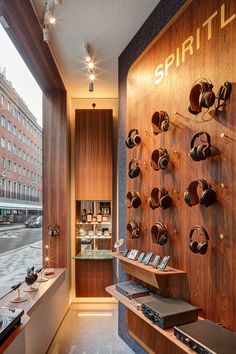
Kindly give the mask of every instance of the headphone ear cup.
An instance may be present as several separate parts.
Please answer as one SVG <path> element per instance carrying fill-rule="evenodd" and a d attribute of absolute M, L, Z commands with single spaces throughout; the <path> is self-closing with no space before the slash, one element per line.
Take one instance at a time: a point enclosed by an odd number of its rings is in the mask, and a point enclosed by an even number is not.
<path fill-rule="evenodd" d="M 130 178 L 135 178 L 139 176 L 140 172 L 141 171 L 139 166 L 137 166 L 133 169 L 132 170 L 132 177 Z"/>
<path fill-rule="evenodd" d="M 197 252 L 203 255 L 206 254 L 208 247 L 208 243 L 206 242 L 202 242 L 204 243 L 199 243 L 197 247 Z"/>
<path fill-rule="evenodd" d="M 132 180 L 133 177 L 132 172 L 134 171 L 131 169 L 129 169 L 128 172 L 129 179 L 130 177 Z"/>
<path fill-rule="evenodd" d="M 163 245 L 168 241 L 168 237 L 166 233 L 165 233 L 158 238 L 158 242 L 157 243 L 162 246 Z"/>
<path fill-rule="evenodd" d="M 213 204 L 216 200 L 216 194 L 214 190 L 210 189 L 209 189 L 205 191 L 204 191 L 202 195 L 199 199 L 199 204 L 204 205 L 206 207 L 208 207 Z"/>
<path fill-rule="evenodd" d="M 198 253 L 198 242 L 194 241 L 190 242 L 189 246 L 190 250 L 194 253 Z"/>
<path fill-rule="evenodd" d="M 147 202 L 149 207 L 154 210 L 159 207 L 157 206 L 159 205 L 153 205 L 152 202 L 151 198 L 149 197 Z"/>
<path fill-rule="evenodd" d="M 133 136 L 132 141 L 133 146 L 136 146 L 140 144 L 141 142 L 141 136 L 138 134 L 137 134 Z"/>
<path fill-rule="evenodd" d="M 168 195 L 164 196 L 159 200 L 160 207 L 163 209 L 167 209 L 170 208 L 170 207 L 172 203 L 172 198 Z"/>
<path fill-rule="evenodd" d="M 158 167 L 161 169 L 166 169 L 168 167 L 169 163 L 169 158 L 168 160 L 167 156 L 164 156 L 160 158 L 158 162 Z"/>
<path fill-rule="evenodd" d="M 197 108 L 193 109 L 190 104 L 188 107 L 188 111 L 192 114 L 196 115 L 200 113 L 201 112 L 201 108 L 197 109 L 195 109 Z"/>
<path fill-rule="evenodd" d="M 201 98 L 200 106 L 205 108 L 209 108 L 214 105 L 215 99 L 215 95 L 213 91 L 211 89 L 210 91 L 204 92 Z"/>
<path fill-rule="evenodd" d="M 189 152 L 189 154 L 192 159 L 192 160 L 197 161 L 199 161 L 199 158 L 197 156 L 197 147 L 193 147 Z"/>
<path fill-rule="evenodd" d="M 133 148 L 133 144 L 132 139 L 131 137 L 128 137 L 125 142 L 127 147 L 130 149 Z"/>
<path fill-rule="evenodd" d="M 184 200 L 187 205 L 191 207 L 192 206 L 191 203 L 189 193 L 189 191 L 185 191 L 184 194 Z"/>
<path fill-rule="evenodd" d="M 132 232 L 131 235 L 132 239 L 136 239 L 139 238 L 139 230 L 140 232 L 139 228 L 135 228 Z"/>
<path fill-rule="evenodd" d="M 196 147 L 196 156 L 198 161 L 203 160 L 207 159 L 206 158 L 203 153 L 203 150 L 208 146 L 204 145 L 199 145 L 201 146 Z"/>

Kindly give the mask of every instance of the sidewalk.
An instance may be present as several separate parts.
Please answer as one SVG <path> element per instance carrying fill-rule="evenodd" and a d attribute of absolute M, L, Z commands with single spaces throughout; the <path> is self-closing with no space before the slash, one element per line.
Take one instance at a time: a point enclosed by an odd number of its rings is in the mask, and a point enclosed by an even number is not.
<path fill-rule="evenodd" d="M 25 224 L 3 224 L 5 225 L 0 224 L 0 232 L 3 231 L 7 231 L 19 229 L 25 228 Z"/>

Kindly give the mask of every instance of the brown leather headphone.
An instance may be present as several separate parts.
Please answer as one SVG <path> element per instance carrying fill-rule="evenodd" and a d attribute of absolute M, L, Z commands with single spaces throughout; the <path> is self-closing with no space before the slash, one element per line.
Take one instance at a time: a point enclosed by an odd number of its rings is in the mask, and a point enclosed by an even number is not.
<path fill-rule="evenodd" d="M 195 82 L 190 92 L 189 98 L 190 104 L 188 108 L 189 112 L 195 115 L 199 114 L 202 110 L 202 108 L 209 108 L 214 105 L 215 99 L 215 95 L 213 91 L 212 90 L 213 86 L 212 83 L 205 79 L 201 79 L 196 82 Z"/>
<path fill-rule="evenodd" d="M 132 239 L 136 239 L 139 238 L 140 234 L 140 225 L 139 221 L 138 221 L 134 219 L 133 220 L 129 220 L 128 224 L 127 225 L 127 230 L 130 234 Z"/>
<path fill-rule="evenodd" d="M 216 194 L 214 190 L 211 187 L 206 180 L 193 180 L 189 185 L 186 190 L 184 194 L 184 200 L 187 205 L 191 207 L 198 204 L 208 207 L 213 204 L 216 200 Z M 202 190 L 202 192 L 200 196 L 198 192 L 198 188 L 199 186 Z"/>
<path fill-rule="evenodd" d="M 154 113 L 152 117 L 152 132 L 154 135 L 158 135 L 158 134 L 163 132 L 167 132 L 169 128 L 169 117 L 167 113 L 168 112 L 162 111 L 158 112 L 158 111 Z"/>
<path fill-rule="evenodd" d="M 134 191 L 129 191 L 126 196 L 126 204 L 127 208 L 138 208 L 141 204 L 141 199 L 139 193 L 140 192 Z"/>
<path fill-rule="evenodd" d="M 170 161 L 170 157 L 166 149 L 162 148 L 158 148 L 152 152 L 151 158 L 150 165 L 153 169 L 157 171 L 161 169 L 166 169 L 169 165 Z"/>
<path fill-rule="evenodd" d="M 152 197 L 148 198 L 148 204 L 150 208 L 155 209 L 159 207 L 163 209 L 166 209 L 170 207 L 172 203 L 172 199 L 169 195 L 168 192 L 165 187 L 158 186 L 154 188 L 153 188 L 151 192 L 151 196 Z"/>
<path fill-rule="evenodd" d="M 167 228 L 164 224 L 160 222 L 156 222 L 152 227 L 151 229 L 152 239 L 153 243 L 156 243 L 162 246 L 163 245 L 168 241 Z"/>

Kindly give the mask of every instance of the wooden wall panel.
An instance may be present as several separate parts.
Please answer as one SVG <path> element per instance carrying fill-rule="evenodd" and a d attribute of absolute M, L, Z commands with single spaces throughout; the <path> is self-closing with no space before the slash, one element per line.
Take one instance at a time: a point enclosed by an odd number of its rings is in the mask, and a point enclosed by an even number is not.
<path fill-rule="evenodd" d="M 66 95 L 65 91 L 59 90 L 44 94 L 43 101 L 43 229 L 44 239 L 43 246 L 50 245 L 50 249 L 48 253 L 49 257 L 49 261 L 44 264 L 49 267 L 67 267 L 67 240 L 68 212 L 68 193 L 67 189 L 68 179 L 68 162 L 69 160 L 68 153 L 66 103 Z M 60 228 L 58 237 L 53 238 L 49 237 L 47 226 L 50 224 L 57 224 Z M 45 247 L 43 251 L 45 255 Z"/>
<path fill-rule="evenodd" d="M 112 260 L 94 260 L 90 259 L 88 260 L 76 260 L 76 297 L 109 297 L 110 295 L 104 289 L 112 283 Z"/>
<path fill-rule="evenodd" d="M 82 110 L 76 110 L 75 116 L 76 121 L 75 126 L 76 131 L 75 136 L 75 170 L 76 192 L 76 200 L 112 200 L 112 151 L 113 147 L 112 140 L 112 109 L 97 109 L 93 110 L 87 109 Z"/>
<path fill-rule="evenodd" d="M 135 180 L 127 179 L 127 190 L 135 189 L 141 192 L 143 206 L 137 210 L 127 210 L 127 221 L 134 217 L 141 219 L 143 235 L 139 240 L 131 240 L 127 234 L 127 246 L 145 251 L 153 250 L 155 254 L 171 256 L 171 266 L 187 271 L 188 281 L 188 301 L 202 308 L 204 316 L 211 320 L 221 323 L 231 330 L 236 330 L 236 313 L 235 309 L 236 295 L 235 277 L 236 265 L 235 253 L 236 249 L 234 224 L 236 220 L 236 210 L 234 206 L 234 198 L 236 191 L 235 143 L 236 139 L 236 127 L 234 110 L 236 101 L 236 69 L 234 63 L 236 59 L 236 49 L 234 37 L 236 29 L 236 2 L 228 0 L 212 0 L 208 2 L 201 0 L 193 0 L 185 10 L 158 40 L 154 41 L 149 51 L 134 64 L 129 73 L 127 83 L 127 132 L 132 128 L 138 128 L 143 138 L 142 146 L 127 151 L 127 165 L 132 157 L 139 159 L 142 169 L 142 177 Z M 208 113 L 196 117 L 188 112 L 188 98 L 192 84 L 199 78 L 207 78 L 213 81 L 215 94 L 226 79 L 234 83 L 231 98 L 224 110 L 213 117 Z M 207 208 L 198 205 L 191 208 L 184 203 L 183 196 L 185 189 L 192 180 L 205 178 L 217 192 L 217 203 Z M 188 155 L 191 137 L 197 130 L 206 130 L 211 136 L 212 144 L 218 152 L 206 161 L 193 162 Z M 208 232 L 210 237 L 208 252 L 205 256 L 191 253 L 189 249 L 189 230 L 196 224 L 204 226 Z M 170 210 L 151 210 L 147 205 L 147 199 L 150 195 L 151 189 L 158 185 L 164 185 L 173 197 L 174 205 Z M 171 129 L 165 134 L 155 136 L 151 134 L 151 119 L 153 112 L 163 110 L 168 111 L 171 122 Z M 159 147 L 166 147 L 171 157 L 171 165 L 167 170 L 156 172 L 150 168 L 149 163 L 152 151 Z M 169 242 L 162 247 L 152 244 L 150 232 L 152 224 L 157 221 L 163 221 L 168 226 Z M 173 64 L 169 67 L 168 72 L 159 85 L 154 84 L 156 66 L 169 62 L 172 52 L 175 57 Z M 193 36 L 193 53 L 186 52 L 184 63 L 182 60 L 182 44 L 189 36 Z M 198 47 L 196 40 L 197 28 L 200 33 Z M 212 21 L 202 25 L 214 13 Z M 221 132 L 225 132 L 225 138 L 220 137 Z M 179 49 L 179 61 L 175 60 Z M 223 239 L 219 238 L 221 234 L 225 235 Z M 178 111 L 182 116 L 173 113 Z"/>

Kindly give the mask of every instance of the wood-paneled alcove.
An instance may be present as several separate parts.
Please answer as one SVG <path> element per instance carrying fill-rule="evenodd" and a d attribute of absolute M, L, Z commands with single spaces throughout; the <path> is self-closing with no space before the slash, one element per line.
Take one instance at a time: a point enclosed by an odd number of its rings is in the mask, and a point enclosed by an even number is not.
<path fill-rule="evenodd" d="M 236 170 L 235 159 L 236 127 L 234 110 L 236 102 L 236 69 L 234 64 L 236 59 L 236 47 L 234 37 L 236 29 L 236 2 L 228 0 L 193 0 L 174 22 L 152 44 L 130 69 L 127 82 L 127 108 L 126 127 L 127 133 L 132 128 L 137 128 L 142 137 L 142 145 L 131 150 L 127 149 L 127 169 L 130 158 L 137 158 L 142 169 L 142 177 L 133 180 L 127 179 L 127 191 L 134 189 L 140 191 L 142 199 L 142 208 L 127 210 L 127 221 L 131 218 L 139 218 L 142 225 L 142 235 L 139 240 L 131 240 L 127 234 L 127 247 L 147 251 L 151 250 L 156 254 L 171 256 L 170 266 L 187 271 L 188 289 L 186 300 L 201 307 L 203 316 L 209 319 L 222 324 L 231 330 L 236 331 L 236 287 L 235 283 L 236 265 L 236 250 L 235 233 L 236 211 L 234 204 L 234 197 L 236 193 Z M 208 112 L 194 116 L 188 112 L 189 96 L 192 85 L 199 78 L 206 78 L 212 81 L 215 94 L 226 80 L 232 82 L 233 87 L 231 96 L 224 110 L 212 117 L 212 109 Z M 183 196 L 185 190 L 192 180 L 205 178 L 217 193 L 217 202 L 208 208 L 198 205 L 191 208 L 184 203 Z M 191 138 L 197 130 L 205 130 L 210 134 L 214 152 L 213 156 L 205 161 L 193 162 L 188 155 Z M 189 230 L 196 224 L 206 227 L 210 238 L 208 251 L 205 256 L 191 253 L 189 249 Z M 166 186 L 175 204 L 168 210 L 151 210 L 147 204 L 147 199 L 150 195 L 151 189 L 158 185 Z M 151 169 L 149 163 L 152 151 L 158 147 L 166 148 L 170 154 L 171 164 L 169 168 L 158 172 Z M 154 112 L 161 110 L 168 112 L 171 123 L 167 133 L 156 136 L 151 133 L 151 118 Z M 152 224 L 157 221 L 165 222 L 168 229 L 169 241 L 162 247 L 152 243 L 150 231 Z M 163 78 L 159 84 L 155 84 L 155 70 L 161 63 L 163 67 Z M 222 132 L 226 135 L 221 137 Z"/>

